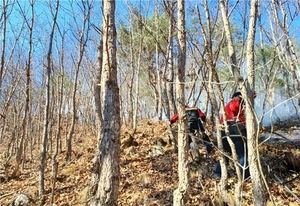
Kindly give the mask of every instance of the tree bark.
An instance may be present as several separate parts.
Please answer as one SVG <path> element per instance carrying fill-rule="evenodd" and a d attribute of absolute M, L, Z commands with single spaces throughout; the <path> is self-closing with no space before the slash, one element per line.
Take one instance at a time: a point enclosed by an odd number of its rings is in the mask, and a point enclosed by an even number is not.
<path fill-rule="evenodd" d="M 290 96 L 294 96 L 294 93 L 300 93 L 300 85 L 297 73 L 299 70 L 299 63 L 298 58 L 296 52 L 295 46 L 290 36 L 290 24 L 288 21 L 288 16 L 293 16 L 291 15 L 297 16 L 297 13 L 288 15 L 285 8 L 284 4 L 287 4 L 287 8 L 289 5 L 288 4 L 292 5 L 291 2 L 284 2 L 281 0 L 277 1 L 273 0 L 271 2 L 271 6 L 274 20 L 275 20 L 277 28 L 272 31 L 273 35 L 273 40 L 276 46 L 277 54 L 281 62 L 284 66 L 286 70 L 290 73 L 292 82 L 292 86 L 295 92 L 291 92 Z M 279 32 L 280 36 L 274 36 L 274 32 Z M 299 94 L 297 98 L 298 100 L 298 105 L 300 105 L 300 98 Z M 288 8 L 288 12 L 292 12 L 293 9 Z M 278 10 L 281 11 L 281 18 L 280 16 Z"/>
<path fill-rule="evenodd" d="M 206 19 L 206 24 L 202 23 L 199 9 L 197 7 L 197 12 L 199 21 L 201 25 L 200 25 L 202 32 L 205 44 L 205 53 L 207 57 L 208 66 L 210 70 L 209 78 L 208 82 L 208 86 L 207 86 L 210 98 L 211 105 L 217 127 L 217 144 L 218 148 L 223 154 L 225 153 L 223 147 L 221 132 L 220 126 L 222 126 L 220 123 L 220 117 L 218 109 L 218 102 L 215 95 L 215 91 L 217 91 L 220 99 L 221 113 L 224 114 L 225 110 L 224 98 L 222 92 L 220 84 L 216 84 L 216 89 L 212 83 L 214 79 L 217 83 L 221 83 L 220 82 L 217 71 L 213 53 L 212 34 L 211 22 L 209 9 L 207 0 L 204 0 L 204 4 Z M 228 197 L 228 191 L 226 188 L 226 180 L 228 176 L 227 171 L 225 155 L 222 155 L 220 161 L 222 173 L 222 177 L 219 184 L 219 191 L 224 202 L 230 204 L 230 201 Z M 220 46 L 221 49 L 222 42 Z"/>
<path fill-rule="evenodd" d="M 227 5 L 224 0 L 220 0 L 220 7 L 222 15 L 222 17 L 227 43 L 228 50 L 231 70 L 237 83 L 241 82 L 240 69 L 238 66 L 237 61 L 236 53 L 232 39 L 232 35 L 230 29 L 230 25 L 227 9 Z"/>
<path fill-rule="evenodd" d="M 102 114 L 102 130 L 99 136 L 98 145 L 98 151 L 94 159 L 92 171 L 91 192 L 91 205 L 115 206 L 117 203 L 119 185 L 120 171 L 119 165 L 120 161 L 120 112 L 119 91 L 117 79 L 116 43 L 115 12 L 115 0 L 108 0 L 103 2 L 103 56 L 101 80 Z"/>
<path fill-rule="evenodd" d="M 134 46 L 134 37 L 132 17 L 130 20 L 130 29 L 131 27 L 130 34 L 130 69 L 128 86 L 127 104 L 128 116 L 129 123 L 132 128 L 134 128 L 134 101 L 133 88 L 135 76 L 137 79 L 137 71 L 135 68 L 134 63 L 135 59 Z"/>
<path fill-rule="evenodd" d="M 140 84 L 140 76 L 141 64 L 143 41 L 143 37 L 140 39 L 138 52 L 137 57 L 136 73 L 135 76 L 135 85 L 134 102 L 133 119 L 133 131 L 136 132 L 137 128 L 138 115 L 138 111 L 140 110 L 139 106 L 139 102 Z M 142 29 L 142 36 L 144 36 L 143 33 L 144 33 Z"/>
<path fill-rule="evenodd" d="M 254 44 L 256 29 L 257 12 L 258 2 L 257 0 L 252 0 L 251 2 L 249 27 L 247 41 L 246 57 L 247 61 L 248 81 L 246 81 L 246 85 L 242 89 L 243 94 L 247 94 L 245 100 L 246 98 L 246 118 L 248 153 L 250 171 L 253 188 L 253 193 L 254 197 L 255 205 L 266 205 L 267 199 L 266 191 L 266 187 L 264 181 L 264 175 L 262 172 L 260 158 L 259 154 L 258 147 L 259 132 L 257 128 L 256 115 L 254 108 L 254 100 L 253 93 L 255 86 L 255 76 L 254 61 L 255 63 L 254 54 Z"/>
<path fill-rule="evenodd" d="M 156 29 L 155 33 L 156 37 L 155 50 L 156 55 L 155 56 L 156 76 L 157 92 L 157 104 L 155 108 L 156 112 L 156 114 L 159 120 L 162 120 L 162 82 L 159 58 L 159 37 L 160 33 L 159 28 L 159 21 L 158 23 L 159 17 L 159 13 L 158 8 L 156 8 L 155 15 L 156 25 Z"/>
<path fill-rule="evenodd" d="M 8 14 L 9 3 L 4 0 L 2 0 L 2 12 L 1 19 L 3 16 L 3 23 L 1 27 L 2 27 L 2 43 L 1 56 L 0 73 L 0 89 L 2 88 L 2 84 L 5 72 L 5 65 L 6 47 L 6 40 L 7 40 L 6 36 L 7 32 L 7 24 L 9 13 Z M 0 92 L 2 91 L 1 89 Z"/>
<path fill-rule="evenodd" d="M 41 203 L 43 204 L 45 200 L 45 186 L 44 182 L 46 163 L 47 143 L 48 139 L 49 111 L 50 107 L 51 85 L 51 81 L 52 59 L 52 48 L 53 42 L 56 23 L 58 14 L 59 6 L 59 0 L 57 0 L 53 18 L 51 32 L 49 38 L 49 46 L 47 54 L 46 75 L 46 95 L 44 109 L 43 135 L 41 145 L 40 163 L 39 174 L 39 195 L 41 199 Z"/>
<path fill-rule="evenodd" d="M 64 94 L 64 86 L 65 70 L 64 66 L 65 56 L 64 57 L 65 51 L 65 46 L 64 48 L 65 40 L 65 34 L 64 32 L 61 36 L 62 45 L 61 48 L 61 55 L 60 53 L 61 59 L 59 73 L 57 77 L 57 83 L 58 81 L 57 88 L 57 113 L 56 120 L 57 122 L 55 134 L 55 141 L 54 152 L 52 156 L 52 161 L 51 182 L 51 192 L 50 205 L 54 205 L 54 200 L 55 190 L 57 178 L 58 168 L 58 164 L 57 157 L 59 153 L 62 146 L 61 145 L 61 141 L 62 111 L 63 102 Z"/>
<path fill-rule="evenodd" d="M 173 50 L 173 43 L 174 25 L 175 21 L 174 19 L 175 1 L 169 2 L 170 1 L 165 1 L 165 6 L 169 16 L 169 25 L 168 38 L 168 42 L 166 60 L 166 68 L 164 74 L 165 74 L 164 81 L 166 92 L 166 97 L 165 102 L 166 100 L 165 108 L 165 112 L 168 119 L 170 119 L 172 114 L 178 113 L 177 112 L 175 103 L 174 90 L 174 81 Z"/>
<path fill-rule="evenodd" d="M 83 23 L 81 31 L 77 33 L 79 33 L 79 44 L 78 59 L 73 61 L 76 62 L 75 68 L 76 68 L 74 77 L 73 81 L 72 98 L 72 117 L 70 129 L 68 133 L 67 140 L 67 148 L 66 161 L 71 161 L 72 147 L 72 141 L 74 133 L 76 121 L 77 121 L 77 100 L 76 102 L 78 83 L 78 77 L 85 50 L 89 36 L 88 32 L 89 32 L 90 28 L 89 27 L 90 23 L 89 23 L 91 8 L 91 4 L 84 2 L 82 2 L 82 10 L 84 14 L 83 19 Z"/>
<path fill-rule="evenodd" d="M 34 4 L 31 0 L 30 4 L 31 6 L 31 13 L 32 17 L 30 22 L 27 22 L 29 33 L 29 47 L 28 56 L 26 64 L 26 77 L 25 96 L 26 94 L 25 106 L 24 115 L 22 121 L 22 129 L 21 138 L 18 149 L 17 148 L 16 163 L 14 169 L 11 176 L 13 177 L 17 177 L 22 173 L 18 170 L 20 170 L 20 166 L 22 162 L 22 155 L 24 152 L 24 141 L 26 141 L 27 134 L 28 128 L 28 124 L 30 113 L 30 98 L 31 90 L 30 92 L 31 84 L 31 66 L 32 62 L 31 62 L 33 43 L 32 38 L 33 40 L 33 35 L 34 15 Z M 27 21 L 25 12 L 23 11 L 21 6 L 18 4 L 24 18 L 24 21 Z"/>
<path fill-rule="evenodd" d="M 178 111 L 179 118 L 178 123 L 178 169 L 179 181 L 177 189 L 174 191 L 173 196 L 174 197 L 173 204 L 175 206 L 181 206 L 185 205 L 189 192 L 189 179 L 188 156 L 188 151 L 189 145 L 188 147 L 187 130 L 187 120 L 185 114 L 185 85 L 184 87 L 185 80 L 186 48 L 185 20 L 185 4 L 184 0 L 178 0 L 178 39 L 179 43 L 178 48 L 178 67 L 176 75 L 176 88 Z"/>

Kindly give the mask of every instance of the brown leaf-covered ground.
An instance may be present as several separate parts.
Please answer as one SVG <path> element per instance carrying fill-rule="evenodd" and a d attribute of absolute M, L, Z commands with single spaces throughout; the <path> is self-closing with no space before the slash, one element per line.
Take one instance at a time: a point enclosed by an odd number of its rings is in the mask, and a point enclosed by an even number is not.
<path fill-rule="evenodd" d="M 178 184 L 177 161 L 177 153 L 173 152 L 173 148 L 169 136 L 169 128 L 167 122 L 154 122 L 150 120 L 142 120 L 139 125 L 137 132 L 133 135 L 131 130 L 127 128 L 122 128 L 121 164 L 120 162 L 121 172 L 118 205 L 154 205 L 172 205 L 173 193 Z M 88 191 L 91 174 L 90 170 L 93 157 L 96 151 L 97 140 L 94 135 L 86 134 L 74 139 L 72 161 L 66 164 L 65 158 L 66 152 L 64 147 L 58 157 L 59 165 L 59 170 L 54 193 L 54 205 L 88 205 Z M 286 153 L 292 152 L 297 157 L 299 153 L 300 144 L 296 142 L 274 141 L 262 143 L 259 149 L 262 157 L 269 167 L 264 167 L 270 194 L 274 202 L 269 201 L 269 205 L 300 205 L 297 201 L 300 196 L 300 179 L 297 172 L 288 164 Z M 39 155 L 39 147 L 33 148 L 32 153 L 28 151 L 24 166 L 18 178 L 10 179 L 5 178 L 4 164 L 7 153 L 5 148 L 7 143 L 5 139 L 1 141 L 0 148 L 1 153 L 0 160 L 0 205 L 7 205 L 19 194 L 24 193 L 30 195 L 35 202 L 31 205 L 38 205 Z M 199 148 L 203 156 L 199 165 L 190 160 L 190 186 L 191 190 L 187 205 L 220 205 L 221 200 L 218 190 L 218 182 L 211 177 L 220 152 L 215 149 L 209 156 L 205 156 L 204 148 Z M 243 205 L 254 205 L 251 190 L 251 181 L 247 180 L 243 185 Z M 51 156 L 48 157 L 45 186 L 47 190 L 47 205 L 50 205 L 50 200 L 52 188 L 50 180 L 51 172 Z M 228 196 L 234 199 L 234 186 L 236 179 L 233 167 L 229 164 Z M 283 131 L 287 133 L 298 128 L 297 121 L 278 124 L 275 131 Z M 12 173 L 14 159 L 11 159 L 7 172 Z M 263 133 L 270 128 L 264 128 Z"/>

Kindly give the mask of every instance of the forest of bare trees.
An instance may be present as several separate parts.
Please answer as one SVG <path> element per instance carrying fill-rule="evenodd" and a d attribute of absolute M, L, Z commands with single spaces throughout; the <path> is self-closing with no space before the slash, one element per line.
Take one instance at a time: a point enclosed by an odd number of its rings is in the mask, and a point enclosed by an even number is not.
<path fill-rule="evenodd" d="M 268 188 L 266 180 L 262 178 L 259 157 L 258 131 L 263 124 L 270 124 L 281 119 L 297 116 L 300 103 L 299 48 L 300 5 L 298 1 L 268 0 L 263 1 L 205 0 L 196 1 L 170 0 L 101 1 L 93 0 L 54 0 L 36 1 L 2 0 L 0 4 L 1 13 L 0 24 L 1 35 L 0 88 L 0 144 L 5 144 L 5 151 L 0 152 L 4 162 L 0 167 L 5 173 L 5 181 L 17 178 L 21 175 L 25 160 L 39 158 L 39 173 L 38 186 L 42 204 L 46 204 L 42 197 L 45 195 L 45 169 L 51 167 L 52 195 L 51 204 L 55 204 L 53 198 L 57 173 L 57 156 L 65 145 L 67 149 L 65 161 L 72 162 L 72 144 L 90 131 L 98 140 L 97 152 L 93 161 L 91 188 L 92 205 L 116 205 L 120 172 L 118 166 L 120 155 L 120 134 L 121 124 L 130 127 L 135 131 L 140 120 L 147 118 L 166 121 L 175 113 L 183 114 L 186 104 L 200 107 L 215 126 L 219 124 L 219 116 L 224 112 L 224 106 L 233 92 L 240 90 L 245 97 L 249 143 L 249 157 L 255 205 L 265 205 L 268 198 Z M 188 189 L 187 146 L 185 136 L 185 121 L 180 121 L 179 126 L 179 185 L 174 194 L 174 205 L 184 205 L 184 199 Z M 239 177 L 236 185 L 235 204 L 240 205 L 243 179 Z M 220 182 L 220 190 L 224 202 L 228 202 L 226 191 L 226 176 Z M 32 152 L 34 148 L 39 148 L 40 156 L 36 157 Z M 252 96 L 253 90 L 259 95 L 255 101 Z M 216 129 L 217 138 L 221 133 Z M 288 109 L 282 111 L 281 105 Z"/>

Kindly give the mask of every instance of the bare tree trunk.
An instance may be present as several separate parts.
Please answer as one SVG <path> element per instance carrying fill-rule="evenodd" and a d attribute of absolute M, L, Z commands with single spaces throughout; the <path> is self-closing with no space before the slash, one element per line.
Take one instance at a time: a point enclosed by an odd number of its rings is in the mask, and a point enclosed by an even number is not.
<path fill-rule="evenodd" d="M 227 5 L 224 0 L 220 0 L 220 6 L 222 14 L 222 18 L 226 37 L 228 50 L 230 58 L 230 66 L 235 79 L 237 85 L 240 87 L 240 85 L 242 78 L 240 75 L 240 70 L 237 64 L 236 53 L 233 42 L 232 41 L 232 37 L 230 29 L 230 25 L 229 18 L 227 10 Z M 231 139 L 227 138 L 230 146 L 233 153 L 234 162 L 238 179 L 238 181 L 235 186 L 235 204 L 240 206 L 241 202 L 241 187 L 243 179 L 242 179 L 240 170 L 238 164 L 236 152 L 234 148 L 234 145 Z M 221 191 L 221 192 L 223 199 L 228 201 L 228 195 L 227 195 Z M 229 138 L 229 132 L 227 128 L 225 132 Z M 224 123 L 226 129 L 227 127 L 227 123 L 225 118 Z M 223 176 L 223 169 L 222 171 L 222 179 L 223 179 L 227 178 Z M 222 169 L 226 167 L 225 165 L 221 165 Z M 223 108 L 223 114 L 225 114 L 225 110 Z M 218 140 L 221 141 L 221 139 Z M 225 163 L 224 161 L 223 164 Z M 226 171 L 225 169 L 224 172 Z"/>
<path fill-rule="evenodd" d="M 290 25 L 288 21 L 288 17 L 294 14 L 287 14 L 284 4 L 289 4 L 293 2 L 284 2 L 281 0 L 276 1 L 272 0 L 271 6 L 273 13 L 272 17 L 275 19 L 276 25 L 279 29 L 275 29 L 283 32 L 281 33 L 279 38 L 274 36 L 274 31 L 276 30 L 272 29 L 274 42 L 276 46 L 278 56 L 281 62 L 290 74 L 291 75 L 292 85 L 295 92 L 292 92 L 291 96 L 295 93 L 300 93 L 300 85 L 299 80 L 297 76 L 297 71 L 299 71 L 299 64 L 297 55 L 294 43 L 290 37 L 289 31 Z M 298 105 L 300 105 L 300 97 L 298 94 Z M 287 8 L 288 12 L 290 12 L 294 9 Z M 279 17 L 278 10 L 281 11 L 281 17 Z M 300 12 L 296 10 L 295 12 Z"/>
<path fill-rule="evenodd" d="M 8 18 L 10 13 L 8 9 L 9 9 L 9 6 L 12 6 L 13 8 L 13 4 L 11 5 L 7 2 L 4 0 L 2 0 L 2 9 L 1 22 L 3 22 L 1 26 L 2 29 L 1 34 L 1 51 L 0 74 L 0 95 L 1 95 L 3 91 L 2 88 L 2 84 L 5 74 L 6 71 L 8 67 L 6 67 L 6 43 L 7 37 L 6 39 L 7 27 Z M 7 102 L 3 108 L 4 108 L 2 112 L 1 110 L 0 117 L 0 125 L 1 129 L 0 136 L 0 144 L 2 140 L 3 135 L 4 137 L 4 133 L 6 126 L 6 114 L 5 114 L 7 110 L 6 109 L 9 102 Z"/>
<path fill-rule="evenodd" d="M 5 59 L 6 53 L 5 55 L 6 49 L 6 43 L 7 37 L 6 39 L 7 25 L 7 20 L 9 15 L 8 10 L 9 6 L 8 8 L 9 3 L 4 0 L 2 0 L 2 13 L 1 17 L 3 17 L 3 25 L 1 26 L 2 28 L 2 43 L 1 56 L 0 73 L 0 89 L 2 88 L 2 84 L 5 72 Z M 2 91 L 1 89 L 0 91 Z"/>
<path fill-rule="evenodd" d="M 99 136 L 98 151 L 94 159 L 92 173 L 93 173 L 91 189 L 91 205 L 113 206 L 117 205 L 118 191 L 120 172 L 119 164 L 120 160 L 120 112 L 119 91 L 117 79 L 116 43 L 115 12 L 115 1 L 113 0 L 103 1 L 103 53 L 102 76 L 101 82 L 102 108 L 102 117 L 103 121 L 102 126 L 102 131 Z"/>
<path fill-rule="evenodd" d="M 139 88 L 140 82 L 139 84 L 140 79 L 139 74 L 140 76 L 141 64 L 142 53 L 143 41 L 143 36 L 144 30 L 143 28 L 142 34 L 142 38 L 140 39 L 139 46 L 138 54 L 137 58 L 137 62 L 135 80 L 135 86 L 134 103 L 133 120 L 133 131 L 135 132 L 137 128 L 137 126 L 138 112 L 140 108 L 139 105 Z"/>
<path fill-rule="evenodd" d="M 186 133 L 187 129 L 187 120 L 185 114 L 185 85 L 184 87 L 185 80 L 186 48 L 185 22 L 185 4 L 184 0 L 178 0 L 178 38 L 179 42 L 178 51 L 178 68 L 176 76 L 176 86 L 177 100 L 179 120 L 178 121 L 178 169 L 179 181 L 177 189 L 174 191 L 173 196 L 174 197 L 173 204 L 175 206 L 185 206 L 186 202 L 189 192 L 189 179 L 188 156 L 188 141 Z"/>
<path fill-rule="evenodd" d="M 172 115 L 177 113 L 175 102 L 174 93 L 174 78 L 173 57 L 173 43 L 174 37 L 173 39 L 175 21 L 174 12 L 176 7 L 175 5 L 175 1 L 164 1 L 165 7 L 166 12 L 167 10 L 168 16 L 169 27 L 168 30 L 168 42 L 165 61 L 166 62 L 165 67 L 162 78 L 163 84 L 162 82 L 163 88 L 163 106 L 165 114 L 168 120 L 170 120 L 172 116 Z M 168 127 L 169 136 L 173 146 L 173 151 L 176 152 L 178 151 L 177 142 L 178 142 L 173 133 L 171 127 Z"/>
<path fill-rule="evenodd" d="M 175 21 L 174 19 L 175 1 L 165 1 L 165 6 L 169 16 L 169 25 L 168 38 L 168 42 L 166 60 L 166 68 L 164 73 L 166 76 L 165 75 L 164 80 L 166 91 L 166 98 L 165 112 L 168 119 L 170 119 L 173 114 L 177 113 L 175 102 L 174 93 L 174 78 L 173 57 L 173 43 L 174 25 Z"/>
<path fill-rule="evenodd" d="M 95 82 L 94 91 L 94 96 L 96 115 L 96 126 L 97 124 L 98 137 L 100 132 L 102 127 L 101 127 L 103 119 L 102 118 L 102 113 L 101 94 L 101 84 L 102 70 L 103 52 L 103 40 L 101 36 L 100 40 L 100 44 L 97 49 L 97 57 L 98 57 L 97 61 L 96 66 L 98 70 L 95 72 L 97 73 Z"/>
<path fill-rule="evenodd" d="M 127 105 L 128 111 L 128 117 L 129 123 L 132 128 L 134 128 L 134 101 L 133 90 L 134 80 L 136 72 L 134 61 L 135 60 L 134 51 L 134 43 L 132 19 L 130 21 L 130 29 L 131 27 L 130 34 L 130 72 L 130 76 L 128 86 L 128 95 L 127 99 L 128 99 Z"/>
<path fill-rule="evenodd" d="M 230 29 L 230 23 L 228 18 L 229 18 L 227 10 L 227 4 L 225 4 L 225 0 L 220 0 L 220 8 L 221 10 L 223 23 L 226 37 L 228 50 L 229 55 L 230 59 L 230 66 L 236 82 L 238 83 L 241 81 L 240 70 L 237 63 L 236 53 L 233 42 L 232 41 L 232 37 Z"/>
<path fill-rule="evenodd" d="M 82 2 L 82 11 L 84 12 L 82 29 L 79 33 L 79 46 L 78 57 L 76 65 L 76 69 L 74 78 L 72 96 L 72 109 L 73 113 L 72 114 L 72 119 L 70 129 L 68 133 L 67 142 L 67 150 L 66 161 L 71 161 L 72 147 L 72 139 L 74 134 L 75 126 L 77 119 L 77 107 L 76 96 L 78 84 L 78 76 L 82 61 L 85 50 L 85 47 L 88 40 L 89 22 L 90 16 L 91 4 L 90 4 L 86 2 Z"/>
<path fill-rule="evenodd" d="M 43 136 L 41 146 L 40 162 L 39 175 L 39 195 L 41 199 L 41 203 L 43 204 L 45 200 L 45 186 L 44 182 L 46 163 L 47 144 L 48 138 L 49 113 L 50 101 L 50 92 L 51 86 L 50 88 L 51 81 L 52 59 L 52 46 L 53 42 L 56 23 L 59 7 L 59 0 L 57 0 L 54 14 L 53 19 L 51 31 L 49 38 L 49 46 L 47 54 L 46 75 L 46 96 L 44 108 Z"/>
<path fill-rule="evenodd" d="M 30 1 L 31 9 L 31 23 L 27 22 L 28 27 L 29 31 L 29 46 L 28 57 L 26 65 L 26 77 L 25 96 L 26 94 L 25 107 L 24 114 L 22 122 L 22 129 L 21 138 L 19 146 L 18 150 L 17 148 L 16 162 L 13 173 L 12 172 L 12 177 L 15 177 L 21 174 L 20 170 L 19 172 L 20 165 L 22 162 L 22 156 L 24 148 L 24 142 L 27 135 L 28 127 L 28 116 L 30 109 L 29 107 L 30 103 L 30 98 L 31 78 L 31 61 L 33 44 L 32 40 L 33 38 L 33 34 L 34 14 L 34 2 Z M 24 18 L 24 21 L 26 21 L 26 15 L 19 4 L 18 4 Z"/>
<path fill-rule="evenodd" d="M 51 183 L 51 192 L 50 205 L 54 205 L 54 196 L 56 184 L 58 168 L 58 164 L 57 157 L 58 156 L 61 144 L 61 129 L 62 109 L 63 102 L 64 88 L 64 80 L 65 76 L 64 61 L 65 56 L 64 55 L 64 51 L 65 33 L 61 34 L 62 39 L 61 54 L 61 63 L 60 67 L 59 74 L 57 77 L 57 108 L 58 112 L 56 117 L 57 121 L 55 139 L 55 145 L 54 152 L 52 158 L 52 162 Z"/>
<path fill-rule="evenodd" d="M 159 18 L 158 16 L 159 12 L 157 7 L 156 9 L 156 13 L 155 17 L 156 21 L 156 38 L 157 40 L 155 44 L 156 52 L 155 60 L 156 72 L 157 80 L 156 78 L 157 89 L 157 93 L 158 93 L 157 97 L 158 99 L 156 109 L 156 113 L 159 120 L 163 119 L 162 118 L 162 86 L 161 73 L 159 63 L 159 26 L 158 20 Z"/>
<path fill-rule="evenodd" d="M 253 187 L 253 193 L 254 197 L 255 205 L 266 205 L 267 199 L 266 188 L 265 184 L 267 184 L 266 181 L 264 183 L 264 175 L 262 171 L 258 147 L 259 132 L 257 128 L 256 115 L 254 108 L 254 100 L 253 93 L 255 86 L 254 51 L 254 42 L 256 30 L 257 10 L 258 4 L 258 0 L 251 0 L 250 16 L 249 27 L 247 41 L 247 51 L 246 49 L 247 62 L 248 80 L 242 90 L 247 95 L 246 102 L 246 119 L 248 152 L 250 172 L 251 174 L 251 179 Z"/>
<path fill-rule="evenodd" d="M 223 154 L 225 153 L 223 147 L 221 132 L 220 127 L 221 126 L 220 121 L 220 117 L 217 104 L 218 105 L 213 86 L 212 82 L 214 80 L 218 83 L 220 82 L 215 65 L 214 58 L 212 43 L 211 23 L 209 10 L 207 0 L 204 0 L 204 4 L 206 19 L 206 24 L 202 23 L 199 9 L 197 7 L 197 12 L 199 21 L 201 25 L 201 29 L 202 31 L 205 44 L 205 52 L 207 56 L 208 60 L 208 65 L 211 71 L 210 72 L 208 84 L 208 90 L 210 98 L 212 109 L 217 127 L 217 145 L 219 149 Z M 227 172 L 225 156 L 226 155 L 222 155 L 220 162 L 222 173 L 222 177 L 219 184 L 219 191 L 224 202 L 228 204 L 231 203 L 228 197 L 228 191 L 226 188 L 226 180 L 228 176 Z M 216 84 L 217 88 L 217 92 L 219 95 L 222 113 L 225 114 L 225 109 L 224 99 L 221 88 L 220 84 Z M 221 44 L 220 47 L 221 49 Z"/>

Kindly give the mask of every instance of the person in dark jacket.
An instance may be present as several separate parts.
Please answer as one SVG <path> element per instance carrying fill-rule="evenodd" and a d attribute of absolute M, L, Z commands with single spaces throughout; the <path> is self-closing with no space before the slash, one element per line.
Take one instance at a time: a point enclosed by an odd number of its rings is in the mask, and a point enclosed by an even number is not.
<path fill-rule="evenodd" d="M 186 111 L 188 122 L 188 129 L 190 134 L 195 134 L 198 132 L 201 136 L 202 134 L 203 141 L 206 148 L 207 153 L 210 153 L 212 150 L 212 145 L 210 140 L 208 136 L 205 132 L 205 129 L 202 123 L 206 121 L 206 116 L 200 109 L 196 107 L 192 107 L 186 106 Z M 193 141 L 191 135 L 189 135 L 188 138 L 189 144 L 191 149 L 197 152 L 198 158 L 200 155 L 197 146 Z M 171 118 L 170 122 L 171 124 L 175 123 L 178 119 L 179 118 L 178 114 L 176 114 Z"/>
<path fill-rule="evenodd" d="M 244 112 L 245 108 L 244 100 L 243 100 L 241 92 L 236 92 L 232 96 L 232 98 L 229 102 L 225 107 L 225 113 L 230 137 L 233 141 L 240 165 L 246 167 L 244 177 L 246 178 L 250 176 L 248 165 L 247 144 L 247 133 L 245 123 L 246 125 L 246 120 Z M 224 130 L 221 131 L 222 137 L 222 141 L 224 150 L 229 153 L 232 154 L 231 148 L 228 142 L 227 137 Z M 214 171 L 214 178 L 219 178 L 221 175 L 221 169 L 220 162 L 218 162 Z M 224 119 L 222 114 L 220 121 L 223 124 Z M 254 98 L 256 97 L 256 93 L 254 93 Z M 228 163 L 228 158 L 226 158 L 226 159 Z M 242 167 L 240 171 L 243 171 Z"/>

